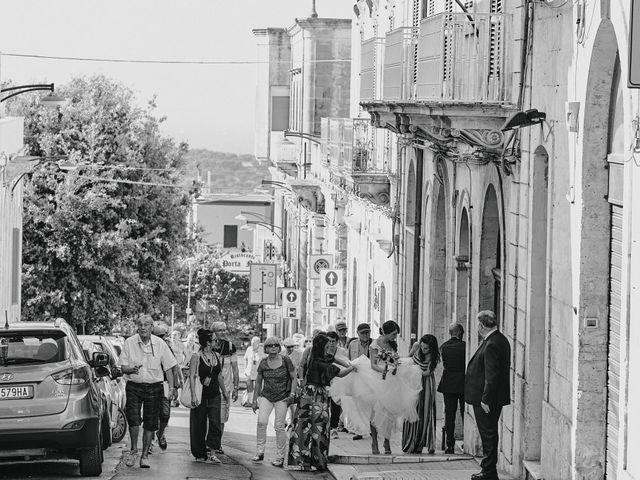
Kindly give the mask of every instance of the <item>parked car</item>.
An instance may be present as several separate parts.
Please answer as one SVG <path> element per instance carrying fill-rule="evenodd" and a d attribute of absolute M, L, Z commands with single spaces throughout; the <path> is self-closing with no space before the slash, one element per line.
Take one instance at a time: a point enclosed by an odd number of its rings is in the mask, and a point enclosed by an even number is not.
<path fill-rule="evenodd" d="M 108 335 L 104 337 L 109 340 L 114 348 L 119 358 L 122 352 L 122 349 L 124 345 L 124 338 L 119 336 L 112 335 Z"/>
<path fill-rule="evenodd" d="M 53 322 L 18 322 L 0 327 L 0 462 L 7 461 L 60 458 L 78 458 L 81 476 L 98 476 L 102 473 L 104 428 L 108 417 L 99 385 L 99 377 L 106 375 L 104 367 L 109 363 L 108 355 L 101 352 L 94 352 L 88 361 L 74 331 L 64 320 L 58 319 Z"/>
<path fill-rule="evenodd" d="M 110 358 L 109 367 L 109 375 L 100 378 L 100 387 L 106 397 L 110 420 L 111 436 L 110 442 L 117 443 L 123 440 L 126 434 L 127 428 L 126 416 L 124 411 L 126 402 L 125 384 L 118 363 L 118 355 L 112 343 L 108 337 L 99 335 L 79 335 L 78 337 L 82 344 L 85 351 L 90 349 L 86 347 L 90 344 L 97 351 L 103 352 L 108 354 Z"/>

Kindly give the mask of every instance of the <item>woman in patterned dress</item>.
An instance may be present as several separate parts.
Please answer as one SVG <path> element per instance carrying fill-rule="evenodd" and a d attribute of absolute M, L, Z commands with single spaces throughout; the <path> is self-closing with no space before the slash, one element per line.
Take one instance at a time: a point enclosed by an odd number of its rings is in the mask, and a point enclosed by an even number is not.
<path fill-rule="evenodd" d="M 327 469 L 329 442 L 330 401 L 326 389 L 334 377 L 343 377 L 355 370 L 356 366 L 350 366 L 342 370 L 334 364 L 329 339 L 325 334 L 319 334 L 314 338 L 311 353 L 305 371 L 302 390 L 289 443 L 288 468 L 309 471 L 315 470 L 322 471 Z"/>
<path fill-rule="evenodd" d="M 418 421 L 414 422 L 405 421 L 403 425 L 402 446 L 403 451 L 409 453 L 422 453 L 423 448 L 427 448 L 429 454 L 433 454 L 435 450 L 435 384 L 434 371 L 440 360 L 440 356 L 437 339 L 432 335 L 426 334 L 411 347 L 410 355 L 414 363 L 422 369 L 422 391 L 417 405 Z"/>

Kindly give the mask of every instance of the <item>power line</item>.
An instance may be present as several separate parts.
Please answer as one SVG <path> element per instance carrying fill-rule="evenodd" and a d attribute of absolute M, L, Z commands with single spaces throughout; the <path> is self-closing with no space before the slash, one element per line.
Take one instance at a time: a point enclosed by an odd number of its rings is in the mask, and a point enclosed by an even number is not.
<path fill-rule="evenodd" d="M 133 181 L 129 180 L 111 179 L 79 175 L 75 178 L 81 178 L 93 181 L 100 182 L 118 183 L 127 184 L 141 185 L 154 186 L 159 186 L 182 189 L 185 186 L 179 185 L 149 182 Z"/>
<path fill-rule="evenodd" d="M 211 60 L 204 60 L 200 61 L 196 60 L 158 60 L 136 59 L 103 58 L 81 57 L 40 55 L 34 54 L 10 53 L 2 52 L 0 56 L 27 58 L 55 60 L 112 63 L 143 64 L 187 65 L 245 65 L 268 64 L 287 64 L 292 63 L 288 60 L 276 61 L 251 61 L 247 60 L 233 61 L 229 61 L 221 60 L 217 61 Z M 351 62 L 351 59 L 330 59 L 326 60 L 311 60 L 304 63 L 332 63 Z"/>

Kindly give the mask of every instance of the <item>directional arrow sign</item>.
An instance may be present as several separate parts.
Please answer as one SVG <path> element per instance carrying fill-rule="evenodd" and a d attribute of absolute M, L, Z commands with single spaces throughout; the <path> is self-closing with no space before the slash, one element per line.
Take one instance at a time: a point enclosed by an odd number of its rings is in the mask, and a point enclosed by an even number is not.
<path fill-rule="evenodd" d="M 343 269 L 320 269 L 321 291 L 321 308 L 332 309 L 343 309 Z"/>
<path fill-rule="evenodd" d="M 283 318 L 300 318 L 301 306 L 301 290 L 297 289 L 283 288 L 282 291 L 282 314 Z"/>

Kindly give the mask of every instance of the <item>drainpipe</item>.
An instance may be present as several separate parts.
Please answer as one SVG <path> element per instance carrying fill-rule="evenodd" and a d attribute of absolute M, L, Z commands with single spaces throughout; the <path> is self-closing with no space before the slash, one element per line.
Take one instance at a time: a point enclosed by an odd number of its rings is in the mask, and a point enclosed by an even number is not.
<path fill-rule="evenodd" d="M 421 257 L 421 238 L 422 200 L 424 155 L 422 150 L 418 149 L 414 149 L 416 156 L 416 181 L 415 204 L 414 241 L 413 273 L 412 298 L 411 331 L 411 340 L 416 340 L 419 323 L 420 283 L 421 269 L 420 271 Z"/>

